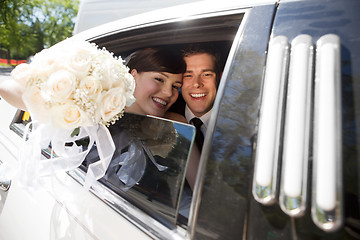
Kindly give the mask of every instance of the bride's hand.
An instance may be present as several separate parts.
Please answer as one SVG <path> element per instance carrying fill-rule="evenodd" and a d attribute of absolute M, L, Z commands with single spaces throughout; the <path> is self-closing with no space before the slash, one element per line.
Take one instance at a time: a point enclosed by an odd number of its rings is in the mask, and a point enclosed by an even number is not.
<path fill-rule="evenodd" d="M 22 86 L 17 82 L 13 80 L 6 80 L 8 81 L 1 82 L 0 85 L 0 96 L 10 104 L 17 108 L 24 110 L 26 110 L 26 107 L 22 99 L 22 95 L 24 90 Z"/>

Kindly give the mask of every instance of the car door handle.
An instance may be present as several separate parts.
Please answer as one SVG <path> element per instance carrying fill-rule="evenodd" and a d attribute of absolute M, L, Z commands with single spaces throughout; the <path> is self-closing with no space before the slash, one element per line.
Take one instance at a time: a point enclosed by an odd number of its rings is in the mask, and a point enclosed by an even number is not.
<path fill-rule="evenodd" d="M 0 190 L 5 192 L 9 190 L 11 185 L 11 180 L 4 180 L 0 179 Z"/>

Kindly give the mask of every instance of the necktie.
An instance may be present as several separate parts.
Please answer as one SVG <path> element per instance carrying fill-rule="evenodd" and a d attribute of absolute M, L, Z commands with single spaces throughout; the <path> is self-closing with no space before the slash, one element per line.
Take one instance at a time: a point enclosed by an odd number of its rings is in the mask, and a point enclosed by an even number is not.
<path fill-rule="evenodd" d="M 203 123 L 200 119 L 195 117 L 190 120 L 190 123 L 194 125 L 196 129 L 196 131 L 195 140 L 198 148 L 201 154 L 201 152 L 203 144 L 204 138 L 203 134 L 201 130 L 201 125 L 202 127 Z"/>

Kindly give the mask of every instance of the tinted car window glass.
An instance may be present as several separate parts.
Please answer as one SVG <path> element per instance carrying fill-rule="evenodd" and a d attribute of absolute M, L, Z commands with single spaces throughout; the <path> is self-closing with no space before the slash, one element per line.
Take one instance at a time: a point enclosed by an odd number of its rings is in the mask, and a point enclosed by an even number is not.
<path fill-rule="evenodd" d="M 124 116 L 113 125 L 109 126 L 109 129 L 114 141 L 116 148 L 109 167 L 105 175 L 100 181 L 102 183 L 118 194 L 127 199 L 152 216 L 165 224 L 175 224 L 179 207 L 180 198 L 185 179 L 185 173 L 190 147 L 192 143 L 194 135 L 194 127 L 188 125 L 151 117 L 126 113 Z M 81 168 L 85 171 L 90 164 L 99 160 L 98 153 L 95 146 L 87 156 Z"/>

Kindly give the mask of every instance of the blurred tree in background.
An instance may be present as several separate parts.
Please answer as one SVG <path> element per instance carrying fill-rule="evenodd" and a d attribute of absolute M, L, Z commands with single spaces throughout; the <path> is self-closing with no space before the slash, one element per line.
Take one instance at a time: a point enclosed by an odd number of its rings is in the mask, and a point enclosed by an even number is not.
<path fill-rule="evenodd" d="M 78 11 L 79 4 L 79 0 L 0 0 L 0 57 L 10 59 L 26 59 L 45 48 L 49 47 L 66 38 L 72 36 L 72 32 L 74 27 L 74 21 Z"/>

